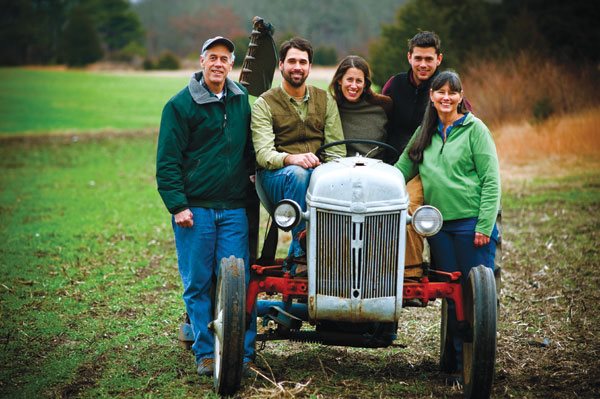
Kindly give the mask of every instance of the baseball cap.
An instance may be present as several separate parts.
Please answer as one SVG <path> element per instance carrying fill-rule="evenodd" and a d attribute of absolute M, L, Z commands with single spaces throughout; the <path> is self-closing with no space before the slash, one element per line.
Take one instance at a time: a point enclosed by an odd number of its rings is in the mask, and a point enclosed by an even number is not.
<path fill-rule="evenodd" d="M 233 42 L 226 38 L 221 36 L 216 36 L 205 41 L 202 47 L 201 53 L 203 53 L 208 49 L 213 46 L 217 44 L 222 44 L 226 46 L 230 52 L 233 52 L 235 48 Z"/>

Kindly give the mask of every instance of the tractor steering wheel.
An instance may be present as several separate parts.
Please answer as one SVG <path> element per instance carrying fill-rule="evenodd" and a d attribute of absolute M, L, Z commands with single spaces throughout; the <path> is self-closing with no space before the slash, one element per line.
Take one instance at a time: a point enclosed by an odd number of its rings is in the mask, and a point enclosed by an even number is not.
<path fill-rule="evenodd" d="M 370 144 L 379 147 L 383 147 L 387 150 L 391 151 L 394 156 L 394 159 L 396 159 L 400 156 L 400 152 L 392 146 L 386 143 L 380 142 L 375 140 L 361 139 L 347 139 L 336 141 L 322 145 L 314 154 L 324 163 L 324 159 L 322 156 L 324 151 L 328 148 L 339 145 L 343 145 L 351 143 L 362 144 Z"/>

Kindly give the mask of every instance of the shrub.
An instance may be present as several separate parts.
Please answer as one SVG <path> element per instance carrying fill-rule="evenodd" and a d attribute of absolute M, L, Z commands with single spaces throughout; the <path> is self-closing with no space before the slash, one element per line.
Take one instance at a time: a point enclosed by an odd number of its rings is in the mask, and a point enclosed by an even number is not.
<path fill-rule="evenodd" d="M 146 58 L 143 60 L 142 67 L 145 70 L 151 70 L 155 69 L 155 64 L 153 60 L 149 58 Z"/>
<path fill-rule="evenodd" d="M 549 97 L 545 96 L 533 103 L 532 111 L 535 122 L 541 122 L 549 118 L 554 112 L 554 108 Z"/>
<path fill-rule="evenodd" d="M 131 42 L 119 50 L 114 52 L 110 57 L 112 60 L 117 61 L 130 62 L 137 57 L 141 58 L 146 56 L 146 49 L 140 44 L 136 42 Z"/>
<path fill-rule="evenodd" d="M 155 69 L 166 70 L 176 70 L 180 68 L 180 62 L 177 56 L 171 52 L 162 52 L 155 65 Z"/>
<path fill-rule="evenodd" d="M 335 65 L 337 62 L 337 53 L 335 48 L 330 46 L 318 46 L 314 52 L 313 63 L 319 65 Z"/>

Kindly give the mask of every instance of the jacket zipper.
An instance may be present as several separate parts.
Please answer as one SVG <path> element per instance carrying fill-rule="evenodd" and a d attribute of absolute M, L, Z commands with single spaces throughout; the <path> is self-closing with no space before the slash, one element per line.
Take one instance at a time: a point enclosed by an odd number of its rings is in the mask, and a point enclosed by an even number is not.
<path fill-rule="evenodd" d="M 441 155 L 443 151 L 445 144 L 447 140 L 446 131 L 444 131 L 443 134 L 444 134 L 444 138 L 442 138 L 442 146 L 441 146 L 439 154 Z"/>
<path fill-rule="evenodd" d="M 227 134 L 227 110 L 226 105 L 227 104 L 223 103 L 224 110 L 223 129 L 223 135 L 225 135 L 227 140 L 227 150 L 230 154 L 231 146 L 231 138 L 229 134 Z M 227 157 L 226 156 L 227 161 L 227 165 L 228 171 L 229 173 L 231 171 L 230 158 L 229 153 Z"/>

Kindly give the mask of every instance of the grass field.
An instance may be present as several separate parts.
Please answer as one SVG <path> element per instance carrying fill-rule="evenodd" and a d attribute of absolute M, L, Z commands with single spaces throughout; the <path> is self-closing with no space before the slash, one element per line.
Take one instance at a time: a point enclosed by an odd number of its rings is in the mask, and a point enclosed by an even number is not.
<path fill-rule="evenodd" d="M 189 78 L 185 72 L 169 75 L 162 75 L 135 73 L 109 73 L 77 71 L 45 70 L 14 68 L 0 68 L 0 138 L 12 135 L 16 133 L 30 135 L 135 130 L 156 130 L 159 124 L 162 109 L 167 100 L 187 85 Z M 327 87 L 328 81 L 314 81 L 313 83 L 321 87 Z M 236 80 L 236 70 L 230 74 Z M 273 84 L 278 84 L 278 77 Z"/>
<path fill-rule="evenodd" d="M 77 141 L 67 137 L 22 137 L 17 140 L 0 140 L 0 381 L 0 398 L 76 397 L 89 398 L 215 398 L 210 378 L 197 379 L 191 354 L 177 345 L 176 333 L 184 311 L 169 218 L 156 191 L 154 177 L 155 135 L 84 135 L 87 131 L 104 127 L 56 128 L 81 134 Z M 525 168 L 539 163 L 558 147 L 581 151 L 581 145 L 549 144 L 540 150 L 526 151 L 532 142 L 556 124 L 582 121 L 596 127 L 597 115 L 588 121 L 587 113 L 580 118 L 551 121 L 547 125 L 521 130 L 526 136 L 519 142 L 515 126 L 499 132 L 500 155 L 510 163 L 527 153 L 529 165 L 503 164 L 504 245 L 502 306 L 500 311 L 497 363 L 493 397 L 520 398 L 600 397 L 600 316 L 595 305 L 600 300 L 599 251 L 600 173 L 592 151 L 587 151 L 576 168 L 564 167 L 565 157 L 578 155 L 561 153 L 537 169 Z M 439 303 L 424 309 L 405 309 L 395 346 L 377 350 L 333 347 L 287 342 L 270 342 L 258 349 L 258 362 L 265 377 L 245 380 L 239 398 L 461 398 L 460 391 L 445 385 L 438 369 Z M 186 82 L 184 78 L 165 92 L 147 125 L 154 130 L 163 101 Z M 39 71 L 0 70 L 4 88 L 6 72 L 16 81 Z M 37 136 L 52 131 L 53 118 L 49 115 L 39 131 L 24 128 Z M 586 140 L 595 130 L 586 128 L 575 140 Z M 44 71 L 49 80 L 59 81 L 63 78 Z M 28 117 L 8 115 L 1 109 L 2 115 L 15 120 Z M 2 128 L 3 136 L 20 136 Z M 562 139 L 559 132 L 551 131 L 551 138 Z M 2 106 L 7 101 L 3 89 L 0 93 Z M 139 83 L 148 88 L 156 84 Z"/>
<path fill-rule="evenodd" d="M 177 346 L 176 333 L 183 311 L 169 219 L 156 192 L 153 176 L 154 138 L 146 136 L 121 138 L 92 137 L 78 141 L 35 140 L 3 143 L 0 153 L 0 224 L 0 348 L 0 397 L 212 397 L 210 379 L 197 380 L 191 354 Z M 600 320 L 592 305 L 599 300 L 598 217 L 600 209 L 600 177 L 593 172 L 569 178 L 533 181 L 505 193 L 505 283 L 500 324 L 497 379 L 494 390 L 495 397 L 567 397 L 600 394 L 597 353 Z M 259 351 L 259 364 L 273 383 L 261 378 L 246 382 L 239 397 L 294 397 L 303 398 L 358 397 L 454 397 L 458 393 L 445 386 L 437 369 L 438 307 L 407 310 L 396 346 L 381 350 L 350 349 L 284 342 L 269 343 Z M 546 348 L 536 344 L 546 337 L 552 344 Z"/>
<path fill-rule="evenodd" d="M 123 75 L 72 71 L 33 70 L 10 68 L 1 68 L 0 73 L 0 135 L 25 132 L 33 134 L 60 132 L 136 129 L 156 128 L 159 124 L 162 108 L 168 99 L 187 84 L 189 77 L 155 76 L 145 76 L 138 74 Z"/>

